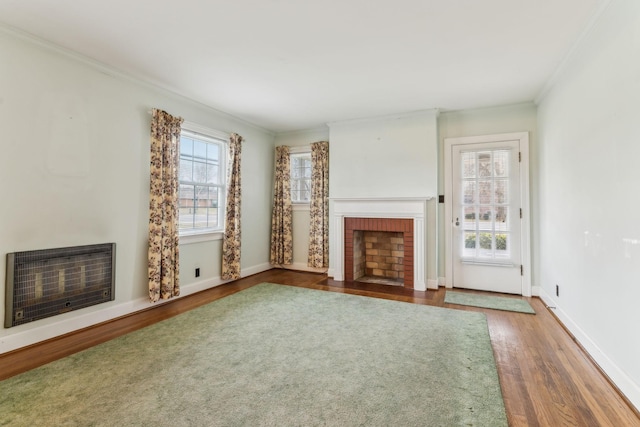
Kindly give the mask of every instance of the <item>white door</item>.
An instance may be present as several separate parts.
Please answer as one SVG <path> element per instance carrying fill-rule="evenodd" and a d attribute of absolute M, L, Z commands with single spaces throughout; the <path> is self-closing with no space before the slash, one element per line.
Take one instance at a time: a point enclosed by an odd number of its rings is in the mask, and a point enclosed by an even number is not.
<path fill-rule="evenodd" d="M 451 263 L 451 278 L 447 277 L 448 284 L 455 287 L 525 295 L 531 293 L 523 288 L 522 225 L 521 140 L 517 138 L 505 140 L 498 138 L 492 142 L 475 141 L 464 145 L 464 138 L 459 138 L 454 141 L 449 141 L 445 148 L 449 150 L 450 200 L 448 215 L 451 222 L 448 238 Z"/>

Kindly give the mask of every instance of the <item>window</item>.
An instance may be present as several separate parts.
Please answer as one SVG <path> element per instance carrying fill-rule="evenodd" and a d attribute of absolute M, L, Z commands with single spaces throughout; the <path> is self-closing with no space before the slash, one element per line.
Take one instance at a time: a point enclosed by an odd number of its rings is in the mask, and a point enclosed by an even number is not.
<path fill-rule="evenodd" d="M 307 204 L 310 202 L 311 184 L 311 151 L 297 152 L 292 149 L 290 156 L 291 180 L 291 198 L 293 203 L 302 204 Z"/>
<path fill-rule="evenodd" d="M 183 124 L 180 142 L 179 187 L 179 229 L 180 235 L 198 234 L 224 231 L 224 213 L 226 186 L 226 142 L 229 138 L 215 131 L 200 128 L 197 132 L 193 130 L 197 125 Z"/>

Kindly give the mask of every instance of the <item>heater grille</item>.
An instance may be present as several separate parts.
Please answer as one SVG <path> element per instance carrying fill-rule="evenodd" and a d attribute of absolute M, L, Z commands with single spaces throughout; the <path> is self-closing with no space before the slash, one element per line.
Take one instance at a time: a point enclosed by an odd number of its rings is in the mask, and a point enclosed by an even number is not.
<path fill-rule="evenodd" d="M 115 296 L 115 243 L 102 244 L 11 253 L 7 254 L 7 263 L 5 323 L 6 328 L 86 307 L 113 300 Z"/>

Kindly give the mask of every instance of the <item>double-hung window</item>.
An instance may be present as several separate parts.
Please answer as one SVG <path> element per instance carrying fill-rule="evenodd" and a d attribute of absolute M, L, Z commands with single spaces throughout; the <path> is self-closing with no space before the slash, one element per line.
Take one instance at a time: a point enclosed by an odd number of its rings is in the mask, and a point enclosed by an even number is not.
<path fill-rule="evenodd" d="M 298 149 L 294 147 L 291 149 L 290 160 L 291 194 L 292 203 L 297 204 L 309 204 L 311 192 L 311 174 L 312 170 L 311 165 L 311 153 L 309 147 Z"/>
<path fill-rule="evenodd" d="M 180 145 L 179 182 L 179 230 L 180 236 L 220 232 L 224 231 L 224 214 L 226 187 L 226 146 L 228 142 L 228 135 L 187 123 L 182 126 Z"/>

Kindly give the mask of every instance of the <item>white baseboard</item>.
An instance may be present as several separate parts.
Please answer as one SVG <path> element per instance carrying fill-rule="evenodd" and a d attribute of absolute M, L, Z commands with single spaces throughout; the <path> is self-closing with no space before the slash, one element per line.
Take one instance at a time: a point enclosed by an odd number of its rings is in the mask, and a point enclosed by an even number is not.
<path fill-rule="evenodd" d="M 553 312 L 602 370 L 635 407 L 638 410 L 640 410 L 640 385 L 637 384 L 604 353 L 599 347 L 571 318 L 560 306 L 557 301 L 542 288 L 537 286 L 540 298 Z"/>
<path fill-rule="evenodd" d="M 438 277 L 438 285 L 439 287 L 443 287 L 446 286 L 446 278 L 444 277 Z"/>
<path fill-rule="evenodd" d="M 0 354 L 11 351 L 88 327 L 155 306 L 167 303 L 228 282 L 228 280 L 222 280 L 220 276 L 181 286 L 180 296 L 167 300 L 160 300 L 152 305 L 149 301 L 148 297 L 144 297 L 122 303 L 110 302 L 88 308 L 95 310 L 84 313 L 80 310 L 67 313 L 56 316 L 58 320 L 52 323 L 39 326 L 34 323 L 29 323 L 14 327 L 23 330 L 7 336 L 0 337 Z M 241 278 L 272 269 L 271 263 L 265 263 L 241 270 Z"/>
<path fill-rule="evenodd" d="M 531 292 L 532 290 L 532 296 L 540 296 L 541 288 L 540 286 L 532 286 Z"/>
<path fill-rule="evenodd" d="M 241 277 L 245 277 L 267 271 L 273 268 L 273 267 L 270 263 L 266 262 L 266 263 L 261 264 L 243 269 L 241 271 Z"/>
<path fill-rule="evenodd" d="M 326 268 L 320 268 L 310 267 L 306 264 L 301 262 L 295 262 L 289 265 L 285 265 L 275 264 L 271 265 L 272 268 L 278 268 L 290 270 L 294 270 L 315 273 L 327 273 L 328 269 Z"/>
<path fill-rule="evenodd" d="M 439 283 L 438 279 L 428 279 L 427 282 L 427 289 L 437 290 L 438 288 Z"/>

